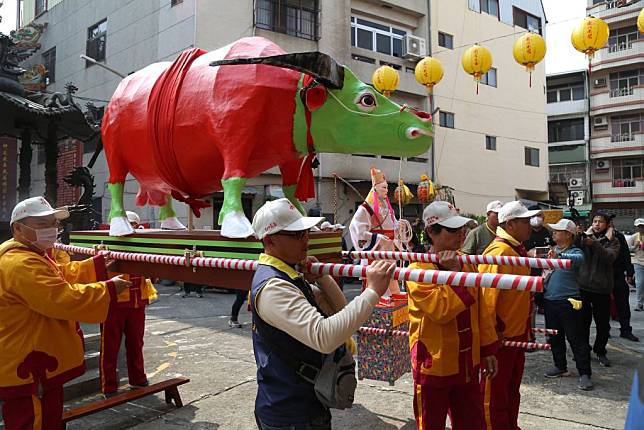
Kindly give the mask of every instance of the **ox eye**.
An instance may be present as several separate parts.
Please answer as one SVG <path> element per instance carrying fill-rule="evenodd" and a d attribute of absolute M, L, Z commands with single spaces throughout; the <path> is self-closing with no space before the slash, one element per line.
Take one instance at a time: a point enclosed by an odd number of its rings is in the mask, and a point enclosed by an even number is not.
<path fill-rule="evenodd" d="M 373 110 L 377 107 L 377 103 L 376 99 L 374 95 L 370 93 L 364 93 L 359 96 L 357 100 L 357 104 L 360 109 L 364 111 L 368 111 L 369 112 Z"/>

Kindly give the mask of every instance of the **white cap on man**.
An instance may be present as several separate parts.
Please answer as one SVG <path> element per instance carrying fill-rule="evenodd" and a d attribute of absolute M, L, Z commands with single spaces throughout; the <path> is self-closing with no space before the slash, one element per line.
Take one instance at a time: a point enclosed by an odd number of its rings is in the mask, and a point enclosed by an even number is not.
<path fill-rule="evenodd" d="M 472 219 L 460 216 L 457 209 L 453 205 L 448 202 L 442 201 L 434 201 L 423 211 L 423 219 L 425 223 L 425 226 L 430 226 L 436 224 L 449 228 L 459 228 L 473 221 Z"/>
<path fill-rule="evenodd" d="M 490 212 L 490 211 L 498 213 L 503 206 L 503 204 L 501 201 L 497 200 L 496 200 L 489 203 L 488 204 L 486 209 L 486 213 Z"/>
<path fill-rule="evenodd" d="M 498 219 L 499 223 L 503 223 L 515 219 L 519 219 L 530 218 L 539 214 L 543 212 L 540 210 L 529 210 L 519 201 L 512 201 L 503 205 L 503 207 L 499 210 L 498 215 Z"/>
<path fill-rule="evenodd" d="M 10 221 L 10 225 L 17 221 L 21 220 L 28 217 L 40 217 L 53 215 L 56 219 L 60 220 L 68 218 L 70 214 L 66 207 L 55 209 L 48 203 L 44 197 L 39 196 L 30 198 L 29 198 L 18 203 L 13 209 Z"/>
<path fill-rule="evenodd" d="M 576 224 L 571 220 L 567 219 L 561 219 L 555 224 L 548 224 L 551 229 L 555 231 L 567 231 L 574 235 L 575 233 L 576 235 L 577 228 Z"/>
<path fill-rule="evenodd" d="M 634 221 L 634 226 L 638 227 L 639 226 L 644 226 L 644 218 L 639 218 Z"/>
<path fill-rule="evenodd" d="M 297 231 L 308 230 L 315 226 L 324 220 L 324 217 L 304 217 L 298 209 L 286 198 L 279 199 L 267 202 L 258 210 L 253 219 L 252 226 L 258 239 L 262 240 L 265 236 L 277 233 L 281 231 Z"/>

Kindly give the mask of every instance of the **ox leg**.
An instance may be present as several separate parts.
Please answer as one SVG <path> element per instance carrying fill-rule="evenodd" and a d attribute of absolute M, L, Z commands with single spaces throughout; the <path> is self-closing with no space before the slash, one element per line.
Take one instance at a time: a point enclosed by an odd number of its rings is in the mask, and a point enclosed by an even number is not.
<path fill-rule="evenodd" d="M 247 180 L 246 178 L 236 177 L 221 180 L 224 193 L 224 199 L 219 216 L 218 222 L 221 226 L 221 233 L 223 237 L 240 238 L 248 237 L 254 234 L 251 224 L 244 214 L 241 201 L 241 194 Z"/>
<path fill-rule="evenodd" d="M 304 215 L 306 216 L 306 211 L 304 207 L 300 201 L 295 197 L 295 192 L 297 187 L 297 183 L 293 185 L 282 185 L 282 189 L 286 198 Z"/>
<path fill-rule="evenodd" d="M 123 202 L 124 186 L 124 182 L 117 182 L 115 183 L 108 183 L 108 190 L 110 193 L 111 201 L 109 217 L 110 227 L 110 236 L 121 236 L 133 234 L 134 230 L 127 219 Z"/>
<path fill-rule="evenodd" d="M 182 230 L 187 229 L 178 219 L 172 205 L 172 197 L 168 194 L 166 197 L 166 204 L 160 208 L 159 217 L 160 222 L 161 220 L 161 228 L 171 230 Z"/>

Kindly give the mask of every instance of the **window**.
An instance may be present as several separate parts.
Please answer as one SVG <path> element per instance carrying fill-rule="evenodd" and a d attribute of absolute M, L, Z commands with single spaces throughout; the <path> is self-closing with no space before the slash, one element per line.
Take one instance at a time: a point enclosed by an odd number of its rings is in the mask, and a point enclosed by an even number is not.
<path fill-rule="evenodd" d="M 48 85 L 55 82 L 55 76 L 56 54 L 56 48 L 54 47 L 47 51 L 42 54 L 43 64 L 46 70 L 46 79 L 45 84 Z"/>
<path fill-rule="evenodd" d="M 37 17 L 43 13 L 47 10 L 47 0 L 35 0 L 35 17 Z"/>
<path fill-rule="evenodd" d="M 525 165 L 530 166 L 539 167 L 539 149 L 535 148 L 527 147 L 525 147 Z"/>
<path fill-rule="evenodd" d="M 584 85 L 574 84 L 566 84 L 564 85 L 559 85 L 549 86 L 547 92 L 547 103 L 552 103 L 575 100 L 583 100 L 585 97 Z"/>
<path fill-rule="evenodd" d="M 88 28 L 88 37 L 86 43 L 86 55 L 89 57 L 99 61 L 105 60 L 106 52 L 107 18 L 91 27 Z M 86 67 L 92 65 L 90 61 L 86 62 Z"/>
<path fill-rule="evenodd" d="M 548 121 L 548 142 L 552 143 L 556 142 L 560 142 L 580 140 L 584 140 L 584 118 L 576 118 L 574 119 L 570 119 L 555 121 Z"/>
<path fill-rule="evenodd" d="M 314 40 L 319 40 L 319 4 L 318 0 L 257 0 L 255 3 L 255 9 L 254 24 L 256 27 L 305 39 Z"/>
<path fill-rule="evenodd" d="M 642 131 L 644 123 L 644 118 L 640 113 L 639 115 L 617 116 L 611 117 L 611 142 L 619 142 L 630 141 L 635 139 L 634 135 L 639 133 Z"/>
<path fill-rule="evenodd" d="M 632 48 L 632 43 L 640 37 L 639 32 L 636 26 L 625 27 L 611 30 L 607 45 L 609 52 L 616 52 Z"/>
<path fill-rule="evenodd" d="M 541 20 L 540 18 L 513 6 L 513 21 L 514 25 L 518 26 L 538 34 L 542 34 L 541 24 Z"/>
<path fill-rule="evenodd" d="M 357 47 L 396 57 L 402 57 L 402 40 L 407 33 L 403 30 L 355 17 L 351 17 L 351 46 Z"/>
<path fill-rule="evenodd" d="M 636 185 L 635 181 L 644 179 L 643 175 L 644 173 L 644 158 L 636 158 L 632 159 L 616 159 L 612 160 L 613 178 L 613 187 L 635 187 Z"/>
<path fill-rule="evenodd" d="M 488 85 L 493 87 L 497 87 L 497 69 L 495 68 L 491 68 L 486 74 L 482 75 L 480 82 L 481 84 Z"/>
<path fill-rule="evenodd" d="M 496 137 L 494 136 L 487 136 L 486 134 L 485 138 L 486 146 L 486 150 L 496 151 Z"/>
<path fill-rule="evenodd" d="M 171 7 L 175 6 L 183 2 L 183 0 L 171 0 Z"/>
<path fill-rule="evenodd" d="M 609 77 L 610 97 L 619 97 L 633 94 L 633 88 L 641 83 L 644 83 L 644 69 L 636 69 L 632 70 L 627 70 L 614 73 L 610 73 Z"/>
<path fill-rule="evenodd" d="M 499 1 L 497 0 L 480 0 L 480 11 L 483 12 L 487 13 L 496 17 L 499 18 Z"/>
<path fill-rule="evenodd" d="M 449 112 L 440 111 L 439 118 L 439 125 L 443 127 L 450 128 L 454 128 L 454 114 Z"/>
<path fill-rule="evenodd" d="M 438 35 L 438 42 L 439 46 L 444 47 L 449 49 L 453 49 L 453 36 L 445 33 L 439 32 Z"/>

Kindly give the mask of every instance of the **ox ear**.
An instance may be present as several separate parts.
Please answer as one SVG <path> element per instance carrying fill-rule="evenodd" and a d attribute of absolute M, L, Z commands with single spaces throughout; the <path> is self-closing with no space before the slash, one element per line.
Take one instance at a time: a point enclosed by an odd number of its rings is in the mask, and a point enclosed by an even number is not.
<path fill-rule="evenodd" d="M 263 64 L 292 69 L 305 73 L 312 76 L 319 82 L 328 88 L 339 89 L 343 88 L 344 76 L 344 67 L 338 64 L 333 58 L 326 54 L 319 52 L 306 52 L 302 53 L 286 54 L 265 57 L 243 58 L 228 59 L 211 62 L 209 66 L 238 65 Z"/>
<path fill-rule="evenodd" d="M 307 75 L 303 81 L 303 86 L 300 91 L 300 96 L 303 103 L 309 111 L 313 112 L 320 108 L 326 101 L 327 97 L 327 89 L 313 78 Z"/>

